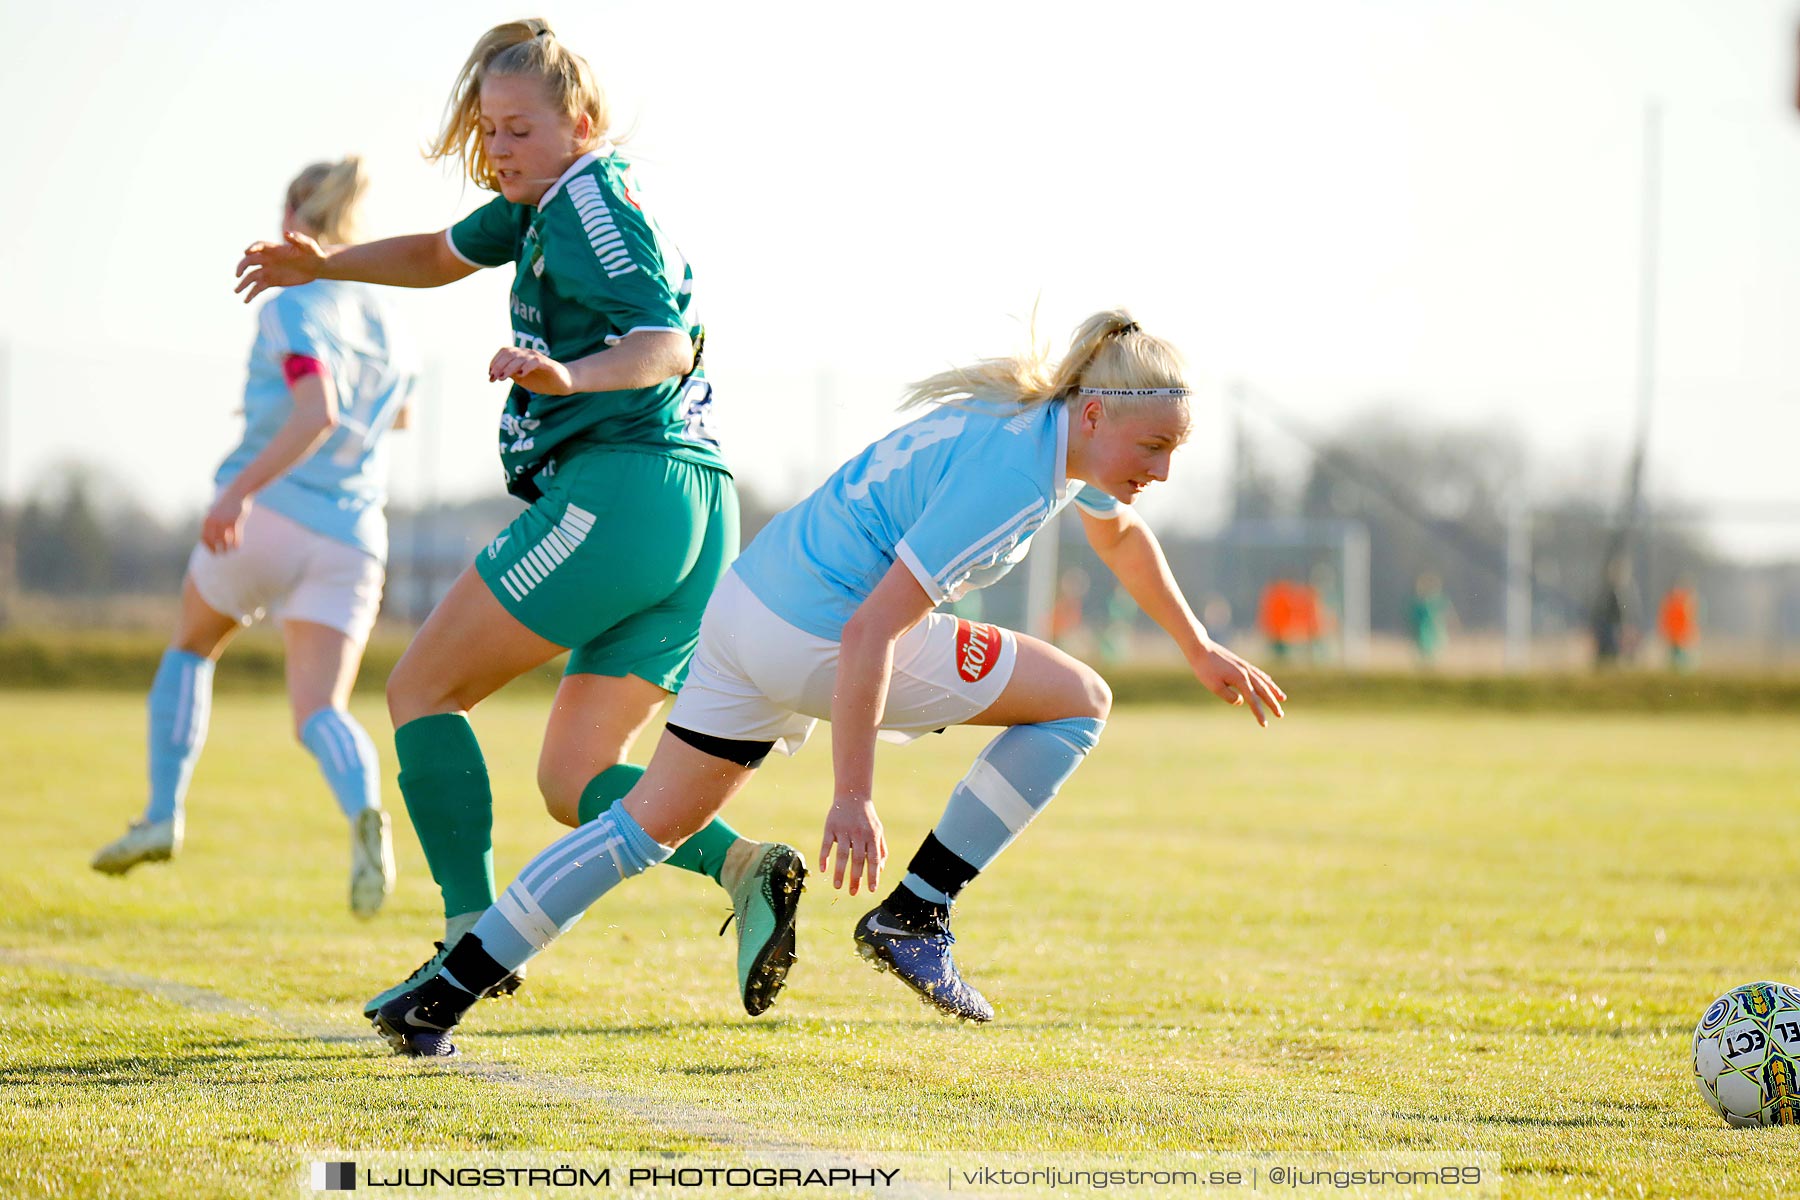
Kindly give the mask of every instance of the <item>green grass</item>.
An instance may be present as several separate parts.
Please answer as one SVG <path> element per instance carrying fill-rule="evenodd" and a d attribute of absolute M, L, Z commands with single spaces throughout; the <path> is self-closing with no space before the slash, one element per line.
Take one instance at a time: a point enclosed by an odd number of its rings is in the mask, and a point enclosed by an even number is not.
<path fill-rule="evenodd" d="M 1503 1157 L 1509 1195 L 1772 1193 L 1791 1184 L 1800 1130 L 1729 1131 L 1700 1102 L 1688 1074 L 1688 1037 L 1701 1009 L 1728 986 L 1755 978 L 1800 979 L 1800 745 L 1791 721 L 1761 716 L 1297 714 L 1270 732 L 1225 709 L 1123 708 L 1068 791 L 969 893 L 958 916 L 959 956 L 1001 1015 L 985 1029 L 949 1025 L 854 958 L 847 933 L 867 905 L 813 881 L 802 911 L 801 960 L 776 1011 L 753 1022 L 736 1005 L 724 896 L 708 880 L 659 870 L 615 893 L 541 961 L 519 997 L 479 1008 L 460 1040 L 471 1071 L 394 1060 L 355 1024 L 358 1001 L 422 959 L 439 916 L 416 843 L 400 818 L 401 889 L 377 922 L 358 924 L 344 907 L 344 826 L 273 695 L 221 696 L 190 803 L 188 849 L 176 864 L 103 879 L 84 864 L 140 806 L 142 700 L 112 694 L 0 693 L 0 825 L 7 833 L 0 905 L 0 1194 L 201 1197 L 289 1191 L 304 1149 L 683 1149 L 705 1144 L 700 1118 L 729 1121 L 738 1141 L 867 1150 L 1493 1150 Z M 502 696 L 475 715 L 500 794 L 496 851 L 502 882 L 557 833 L 531 786 L 546 695 Z M 900 868 L 985 735 L 958 731 L 882 755 L 878 797 Z M 775 760 L 727 815 L 743 831 L 816 850 L 831 761 L 824 735 L 796 761 Z M 384 745 L 385 715 L 359 699 L 359 713 Z"/>

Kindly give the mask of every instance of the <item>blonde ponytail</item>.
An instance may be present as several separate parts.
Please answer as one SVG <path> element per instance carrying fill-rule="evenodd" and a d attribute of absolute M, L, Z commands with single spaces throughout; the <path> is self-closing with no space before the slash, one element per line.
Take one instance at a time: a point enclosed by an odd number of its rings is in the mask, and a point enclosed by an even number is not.
<path fill-rule="evenodd" d="M 470 180 L 482 188 L 498 191 L 498 179 L 486 155 L 480 131 L 480 88 L 489 76 L 516 76 L 534 78 L 544 84 L 553 103 L 573 120 L 584 114 L 590 117 L 590 134 L 582 149 L 592 149 L 608 136 L 610 121 L 606 97 L 588 63 L 560 42 L 545 19 L 530 18 L 497 25 L 482 35 L 460 71 L 447 102 L 441 130 L 425 154 L 430 161 L 459 158 Z"/>
<path fill-rule="evenodd" d="M 360 204 L 369 183 L 361 156 L 351 155 L 336 163 L 321 162 L 308 165 L 290 183 L 287 190 L 287 204 L 297 222 L 321 241 L 332 244 L 353 242 Z"/>
<path fill-rule="evenodd" d="M 1171 343 L 1143 331 L 1126 309 L 1100 311 L 1083 321 L 1072 336 L 1069 349 L 1060 360 L 1052 361 L 1047 350 L 1037 343 L 1034 329 L 1030 351 L 1003 358 L 986 359 L 972 365 L 947 370 L 910 385 L 901 407 L 979 400 L 1028 409 L 1085 389 L 1111 392 L 1101 398 L 1108 412 L 1124 412 L 1178 400 L 1185 408 L 1186 372 L 1182 357 Z M 1119 391 L 1175 389 L 1181 395 L 1144 396 L 1118 395 Z"/>

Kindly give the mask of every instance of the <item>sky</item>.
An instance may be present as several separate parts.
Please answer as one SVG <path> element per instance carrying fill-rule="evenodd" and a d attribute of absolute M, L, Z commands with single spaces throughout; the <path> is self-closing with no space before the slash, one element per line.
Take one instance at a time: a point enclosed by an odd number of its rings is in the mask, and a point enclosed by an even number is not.
<path fill-rule="evenodd" d="M 1031 332 L 1057 343 L 1090 311 L 1121 303 L 1187 352 L 1201 390 L 1195 438 L 1143 507 L 1154 522 L 1204 526 L 1221 515 L 1230 466 L 1229 388 L 1245 382 L 1324 431 L 1383 407 L 1431 424 L 1514 430 L 1536 450 L 1525 503 L 1577 488 L 1611 500 L 1637 414 L 1645 109 L 1659 105 L 1662 125 L 1651 485 L 1660 497 L 1743 514 L 1712 529 L 1724 547 L 1748 556 L 1800 555 L 1800 113 L 1794 109 L 1797 0 L 1292 0 L 1194 3 L 620 4 L 592 0 L 539 7 L 605 84 L 648 206 L 693 263 L 728 456 L 750 489 L 791 500 L 892 424 L 903 384 L 957 362 L 1021 348 Z M 0 350 L 6 361 L 0 497 L 23 500 L 79 459 L 171 517 L 203 506 L 215 465 L 233 444 L 253 316 L 232 293 L 233 267 L 247 242 L 276 232 L 284 185 L 306 162 L 361 152 L 374 174 L 365 220 L 370 237 L 441 229 L 489 197 L 422 155 L 459 66 L 482 30 L 525 10 L 471 2 L 285 5 L 188 1 L 177 6 L 116 3 L 0 6 L 0 103 L 10 118 L 8 186 L 0 191 Z M 503 398 L 484 365 L 509 338 L 503 270 L 396 298 L 429 367 L 420 422 L 395 445 L 394 495 L 414 503 L 500 492 L 493 426 Z M 1252 414 L 1248 420 L 1277 462 L 1299 471 L 1305 456 Z"/>

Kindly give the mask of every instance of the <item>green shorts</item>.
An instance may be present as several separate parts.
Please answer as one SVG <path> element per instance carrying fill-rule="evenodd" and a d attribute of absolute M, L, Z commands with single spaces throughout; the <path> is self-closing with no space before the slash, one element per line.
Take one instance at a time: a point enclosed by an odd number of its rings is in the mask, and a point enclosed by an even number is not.
<path fill-rule="evenodd" d="M 739 508 L 733 479 L 727 472 L 654 453 L 600 447 L 560 462 L 554 475 L 542 481 L 544 495 L 476 557 L 477 570 L 506 611 L 537 635 L 573 650 L 565 673 L 639 677 L 673 692 L 684 681 L 707 600 L 739 548 Z"/>

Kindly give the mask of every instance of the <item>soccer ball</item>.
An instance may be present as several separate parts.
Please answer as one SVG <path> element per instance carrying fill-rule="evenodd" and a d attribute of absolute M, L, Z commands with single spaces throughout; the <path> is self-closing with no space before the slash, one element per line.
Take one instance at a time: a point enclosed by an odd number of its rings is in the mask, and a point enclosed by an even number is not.
<path fill-rule="evenodd" d="M 1734 1127 L 1800 1124 L 1800 987 L 1766 981 L 1743 984 L 1722 995 L 1707 1008 L 1695 1030 L 1692 1061 L 1697 1085 L 1708 1105 Z"/>

